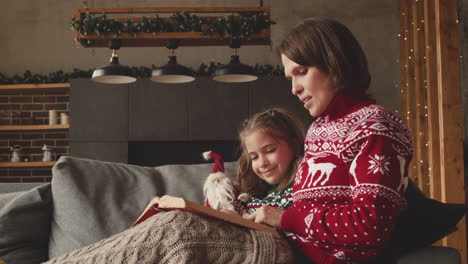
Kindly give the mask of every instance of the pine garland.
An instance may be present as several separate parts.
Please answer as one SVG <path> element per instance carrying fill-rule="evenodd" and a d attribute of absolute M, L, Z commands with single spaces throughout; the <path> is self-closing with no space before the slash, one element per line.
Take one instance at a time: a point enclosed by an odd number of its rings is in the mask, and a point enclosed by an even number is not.
<path fill-rule="evenodd" d="M 66 73 L 64 71 L 60 70 L 43 75 L 39 74 L 34 74 L 27 70 L 25 72 L 22 76 L 17 74 L 9 78 L 0 72 L 0 84 L 33 84 L 56 83 L 68 83 L 71 79 L 82 78 L 91 78 L 93 69 L 83 70 L 74 68 L 72 72 Z M 284 76 L 284 70 L 282 66 L 264 65 L 260 65 L 258 64 L 253 67 L 255 76 Z M 202 63 L 197 70 L 194 70 L 196 76 L 213 76 L 216 69 L 223 65 L 220 63 L 210 62 L 209 65 Z M 138 66 L 140 67 L 130 67 L 132 76 L 136 78 L 150 78 L 153 69 L 158 67 L 152 64 L 152 67 Z"/>
<path fill-rule="evenodd" d="M 212 19 L 201 18 L 188 12 L 176 12 L 167 20 L 162 18 L 157 15 L 152 18 L 142 17 L 140 21 L 134 22 L 129 19 L 124 23 L 108 18 L 105 13 L 99 16 L 87 12 L 82 15 L 80 19 L 72 18 L 70 26 L 73 31 L 78 32 L 82 35 L 97 34 L 97 35 L 112 34 L 116 36 L 123 33 L 128 33 L 135 36 L 138 33 L 154 33 L 152 34 L 167 32 L 201 32 L 205 35 L 210 36 L 215 33 L 227 39 L 238 38 L 245 39 L 249 39 L 252 34 L 260 33 L 276 22 L 270 20 L 268 13 L 260 12 L 245 12 Z"/>

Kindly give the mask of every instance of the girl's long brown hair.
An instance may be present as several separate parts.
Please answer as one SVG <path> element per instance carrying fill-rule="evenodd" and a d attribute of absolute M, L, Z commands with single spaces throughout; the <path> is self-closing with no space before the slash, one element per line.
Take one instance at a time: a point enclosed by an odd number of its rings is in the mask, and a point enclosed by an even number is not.
<path fill-rule="evenodd" d="M 236 182 L 242 192 L 246 192 L 252 196 L 260 198 L 265 196 L 270 186 L 256 175 L 252 169 L 252 163 L 245 146 L 245 138 L 255 130 L 260 129 L 272 138 L 284 140 L 291 148 L 295 156 L 288 171 L 288 175 L 282 180 L 277 188 L 278 191 L 284 189 L 293 179 L 300 161 L 303 155 L 303 148 L 305 131 L 304 126 L 301 121 L 287 111 L 281 108 L 272 108 L 256 114 L 245 121 L 239 132 L 239 138 L 241 146 L 241 155 L 238 161 L 239 165 Z"/>

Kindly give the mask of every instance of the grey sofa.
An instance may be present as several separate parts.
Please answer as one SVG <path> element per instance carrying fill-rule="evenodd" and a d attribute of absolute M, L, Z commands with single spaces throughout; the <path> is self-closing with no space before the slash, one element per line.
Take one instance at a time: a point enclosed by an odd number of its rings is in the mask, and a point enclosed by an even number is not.
<path fill-rule="evenodd" d="M 51 183 L 38 186 L 34 184 L 0 184 L 0 259 L 10 264 L 38 263 L 92 243 L 127 229 L 142 211 L 153 196 L 167 194 L 184 197 L 199 202 L 203 201 L 202 184 L 212 168 L 212 164 L 186 165 L 169 165 L 157 167 L 145 167 L 69 157 L 61 157 L 53 169 L 53 178 Z M 397 263 L 402 264 L 434 263 L 455 264 L 460 263 L 460 255 L 455 249 L 443 247 L 425 247 L 399 257 Z M 225 163 L 227 175 L 235 176 L 236 163 Z"/>

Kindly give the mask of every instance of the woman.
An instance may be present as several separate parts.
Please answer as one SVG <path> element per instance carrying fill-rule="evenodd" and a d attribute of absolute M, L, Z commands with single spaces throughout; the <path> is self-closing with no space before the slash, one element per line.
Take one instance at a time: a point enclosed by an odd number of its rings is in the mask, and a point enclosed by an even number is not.
<path fill-rule="evenodd" d="M 292 80 L 292 92 L 302 103 L 311 116 L 318 117 L 308 130 L 305 141 L 304 158 L 299 166 L 293 187 L 293 204 L 289 209 L 283 210 L 268 206 L 264 206 L 251 215 L 250 219 L 282 229 L 286 234 L 293 246 L 315 263 L 338 263 L 354 261 L 364 262 L 373 260 L 384 247 L 405 204 L 403 193 L 407 184 L 407 173 L 412 154 L 412 142 L 407 128 L 399 118 L 374 102 L 366 93 L 370 83 L 370 76 L 365 55 L 355 37 L 345 26 L 334 20 L 317 18 L 312 18 L 304 21 L 293 29 L 282 42 L 279 48 L 287 79 Z"/>

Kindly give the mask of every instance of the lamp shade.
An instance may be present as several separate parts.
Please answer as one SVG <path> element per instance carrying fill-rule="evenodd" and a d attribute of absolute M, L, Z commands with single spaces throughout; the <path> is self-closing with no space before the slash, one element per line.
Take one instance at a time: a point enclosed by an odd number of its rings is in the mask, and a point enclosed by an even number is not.
<path fill-rule="evenodd" d="M 234 54 L 231 59 L 229 64 L 223 66 L 215 71 L 215 75 L 213 78 L 213 80 L 221 82 L 232 83 L 236 83 L 249 82 L 254 81 L 258 79 L 258 77 L 254 75 L 254 71 L 250 66 L 240 63 L 239 56 Z"/>
<path fill-rule="evenodd" d="M 126 67 L 119 64 L 118 57 L 112 56 L 110 64 L 97 68 L 93 71 L 92 78 L 93 81 L 101 83 L 116 84 L 123 84 L 135 82 L 136 78 L 132 77 L 130 69 Z"/>
<path fill-rule="evenodd" d="M 185 83 L 190 82 L 195 80 L 193 71 L 187 67 L 184 66 L 177 63 L 176 56 L 168 56 L 168 63 L 163 66 L 153 70 L 151 80 L 156 82 L 163 83 Z"/>

